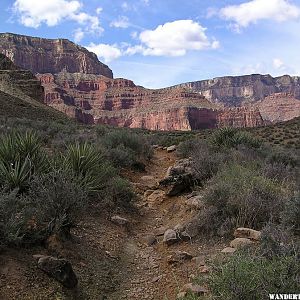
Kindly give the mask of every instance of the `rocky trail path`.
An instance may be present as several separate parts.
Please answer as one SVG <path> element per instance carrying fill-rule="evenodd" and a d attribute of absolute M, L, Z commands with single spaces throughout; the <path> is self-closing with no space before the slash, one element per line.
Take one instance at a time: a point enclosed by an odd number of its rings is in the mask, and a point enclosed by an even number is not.
<path fill-rule="evenodd" d="M 206 273 L 205 260 L 210 251 L 195 241 L 180 241 L 168 246 L 163 241 L 163 236 L 166 230 L 178 227 L 195 215 L 195 211 L 188 209 L 185 204 L 186 196 L 170 197 L 166 196 L 165 190 L 158 186 L 158 182 L 165 177 L 169 167 L 174 165 L 176 158 L 175 154 L 162 150 L 156 150 L 155 155 L 151 164 L 147 166 L 146 173 L 141 175 L 134 173 L 128 175 L 133 184 L 139 197 L 137 204 L 140 210 L 141 217 L 129 228 L 128 236 L 124 242 L 120 255 L 122 268 L 119 270 L 122 274 L 122 285 L 107 299 L 131 299 L 170 300 L 176 299 L 177 295 L 184 285 L 188 283 L 200 272 Z"/>

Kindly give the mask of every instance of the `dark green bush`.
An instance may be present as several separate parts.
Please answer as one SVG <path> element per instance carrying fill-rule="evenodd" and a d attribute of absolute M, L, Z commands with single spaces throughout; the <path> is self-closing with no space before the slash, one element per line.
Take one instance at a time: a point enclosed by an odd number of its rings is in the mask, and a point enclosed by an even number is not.
<path fill-rule="evenodd" d="M 214 299 L 231 300 L 242 300 L 269 299 L 269 293 L 292 293 L 300 290 L 299 273 L 300 275 L 300 260 L 295 256 L 287 256 L 275 258 L 270 260 L 266 258 L 244 253 L 237 253 L 230 258 L 225 262 L 223 261 L 215 266 L 215 271 L 211 274 L 210 285 Z"/>

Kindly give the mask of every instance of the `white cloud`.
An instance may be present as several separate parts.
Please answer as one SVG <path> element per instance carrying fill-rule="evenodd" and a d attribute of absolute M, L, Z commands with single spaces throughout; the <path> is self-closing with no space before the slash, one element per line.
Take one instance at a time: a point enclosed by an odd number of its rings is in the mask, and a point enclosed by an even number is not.
<path fill-rule="evenodd" d="M 83 39 L 85 34 L 83 30 L 81 29 L 83 28 L 79 28 L 75 30 L 74 35 L 74 40 L 77 44 L 78 43 Z"/>
<path fill-rule="evenodd" d="M 104 60 L 106 64 L 120 57 L 122 54 L 121 50 L 115 45 L 101 44 L 96 44 L 92 43 L 87 47 L 86 47 L 89 51 L 94 52 L 99 58 Z"/>
<path fill-rule="evenodd" d="M 284 62 L 282 60 L 278 58 L 274 58 L 273 61 L 273 67 L 276 69 L 282 69 L 280 68 L 284 67 Z"/>
<path fill-rule="evenodd" d="M 99 15 L 103 10 L 103 8 L 102 7 L 98 7 L 96 10 L 96 14 Z"/>
<path fill-rule="evenodd" d="M 70 20 L 74 21 L 78 23 L 85 28 L 80 31 L 96 33 L 99 34 L 103 32 L 103 28 L 100 26 L 100 22 L 97 16 L 93 16 L 81 11 L 82 5 L 79 1 L 75 0 L 70 1 L 70 0 L 15 0 L 13 7 L 14 11 L 19 17 L 22 24 L 28 27 L 38 28 L 40 26 L 44 23 L 48 26 L 54 26 L 65 20 Z M 83 34 L 78 33 L 77 37 Z"/>
<path fill-rule="evenodd" d="M 165 25 L 160 25 L 154 30 L 146 30 L 140 33 L 139 38 L 142 44 L 127 48 L 126 54 L 131 55 L 138 53 L 145 55 L 162 56 L 183 56 L 190 50 L 200 50 L 213 48 L 214 49 L 219 48 L 219 42 L 215 40 L 211 42 L 205 32 L 206 28 L 203 27 L 198 23 L 191 20 L 178 20 L 176 21 L 163 24 Z"/>
<path fill-rule="evenodd" d="M 230 5 L 225 7 L 220 10 L 220 14 L 221 18 L 235 22 L 232 26 L 235 30 L 235 31 L 239 31 L 241 27 L 246 27 L 253 23 L 256 23 L 261 20 L 273 20 L 279 22 L 300 18 L 300 8 L 297 6 L 292 4 L 287 0 L 253 0 L 237 5 Z"/>
<path fill-rule="evenodd" d="M 119 16 L 117 20 L 115 20 L 110 23 L 110 27 L 121 28 L 127 28 L 131 25 L 130 24 L 128 17 L 124 16 Z"/>

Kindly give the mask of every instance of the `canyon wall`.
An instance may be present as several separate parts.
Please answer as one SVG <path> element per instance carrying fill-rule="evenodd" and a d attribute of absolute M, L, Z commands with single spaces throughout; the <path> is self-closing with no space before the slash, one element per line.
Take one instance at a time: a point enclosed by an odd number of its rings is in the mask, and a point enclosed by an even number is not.
<path fill-rule="evenodd" d="M 293 95 L 296 99 L 300 99 L 300 77 L 294 77 L 286 75 L 274 78 L 269 75 L 252 74 L 254 75 L 236 76 L 229 76 L 216 78 L 209 80 L 205 80 L 185 83 L 174 87 L 185 87 L 202 95 L 212 102 L 222 103 L 226 106 L 239 106 L 255 102 L 263 99 L 266 97 L 276 93 L 287 93 Z"/>
<path fill-rule="evenodd" d="M 81 73 L 102 75 L 113 79 L 113 74 L 107 65 L 100 62 L 95 54 L 80 46 L 75 44 L 68 40 L 64 39 L 48 39 L 26 36 L 8 33 L 0 34 L 0 53 L 4 54 L 18 66 L 24 69 L 29 70 L 33 73 L 50 73 L 54 74 L 64 71 L 72 73 L 79 72 Z"/>

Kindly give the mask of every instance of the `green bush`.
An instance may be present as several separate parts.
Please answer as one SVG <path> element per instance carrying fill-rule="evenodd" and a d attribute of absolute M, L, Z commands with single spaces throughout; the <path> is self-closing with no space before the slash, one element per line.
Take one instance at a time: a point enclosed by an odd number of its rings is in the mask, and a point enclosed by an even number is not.
<path fill-rule="evenodd" d="M 247 132 L 238 131 L 237 129 L 233 128 L 222 128 L 217 131 L 211 136 L 210 141 L 211 146 L 216 150 L 225 149 L 223 148 L 228 149 L 236 147 L 239 145 L 243 145 L 254 148 L 259 148 L 261 145 L 261 141 L 254 137 L 250 134 Z"/>
<path fill-rule="evenodd" d="M 298 190 L 285 204 L 285 206 L 281 216 L 282 220 L 282 223 L 288 228 L 292 230 L 295 234 L 299 235 L 300 233 L 300 193 Z"/>
<path fill-rule="evenodd" d="M 243 253 L 237 253 L 230 258 L 225 262 L 223 261 L 216 265 L 210 279 L 210 285 L 214 299 L 231 300 L 240 300 L 269 299 L 269 293 L 288 293 L 300 291 L 299 272 L 300 274 L 300 260 L 295 256 L 285 256 L 270 260 L 266 258 Z"/>
<path fill-rule="evenodd" d="M 206 206 L 205 210 L 201 212 L 200 221 L 200 227 L 206 232 L 214 232 L 222 235 L 231 233 L 234 227 L 247 227 L 261 229 L 268 221 L 272 220 L 277 223 L 280 218 L 280 213 L 284 207 L 284 203 L 288 196 L 288 191 L 276 182 L 262 176 L 258 170 L 250 166 L 244 166 L 235 163 L 229 164 L 210 181 L 205 193 L 204 201 Z M 207 217 L 204 215 L 208 215 L 211 220 L 209 223 L 206 223 Z"/>
<path fill-rule="evenodd" d="M 62 237 L 68 237 L 70 234 L 70 229 L 75 226 L 80 218 L 83 211 L 87 204 L 87 197 L 88 191 L 83 188 L 81 183 L 78 178 L 75 178 L 70 174 L 60 171 L 54 171 L 46 175 L 35 177 L 30 186 L 28 194 L 32 207 L 34 207 L 34 217 L 41 231 L 45 237 L 54 233 L 58 234 Z"/>

